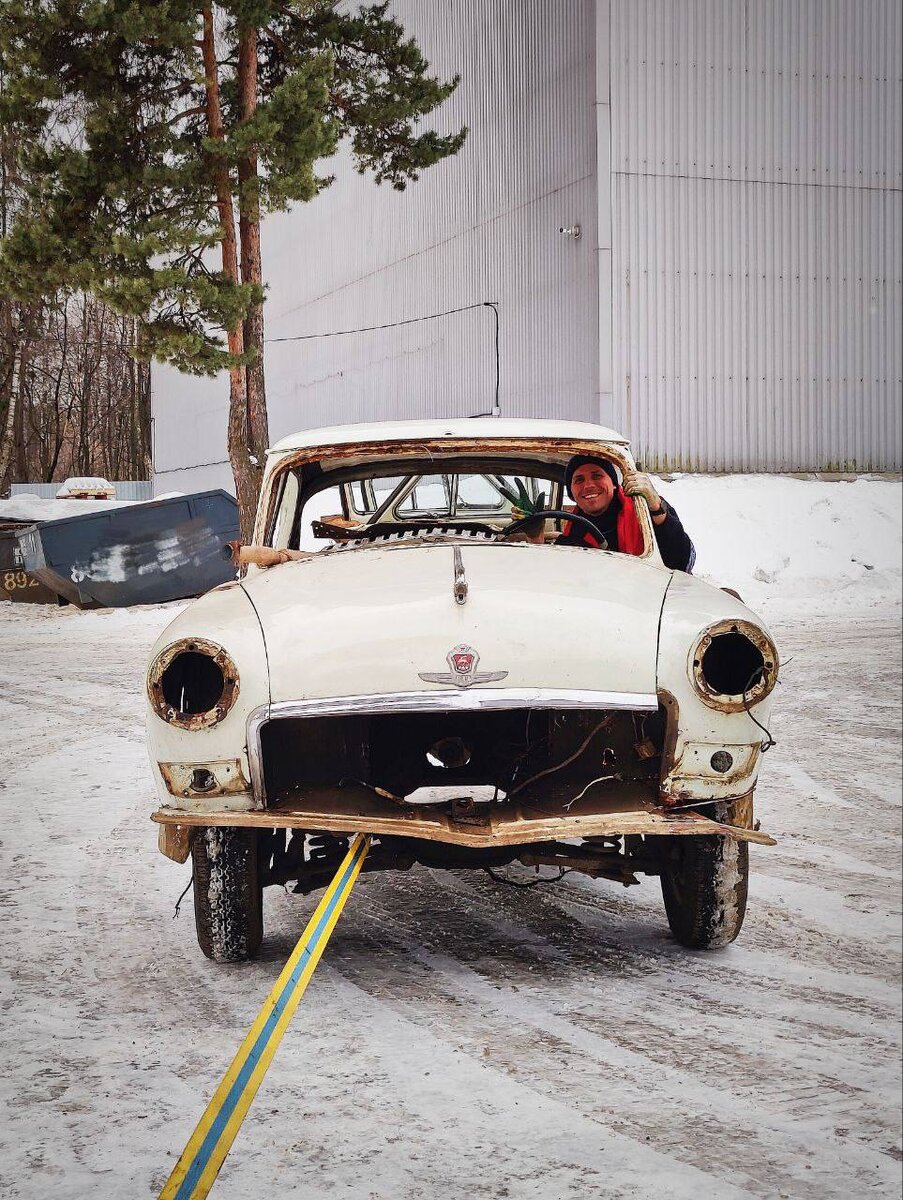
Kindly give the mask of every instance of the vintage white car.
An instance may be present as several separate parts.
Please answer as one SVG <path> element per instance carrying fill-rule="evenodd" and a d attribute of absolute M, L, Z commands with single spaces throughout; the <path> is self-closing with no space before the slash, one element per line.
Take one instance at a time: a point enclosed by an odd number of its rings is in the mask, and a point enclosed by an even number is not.
<path fill-rule="evenodd" d="M 218 962 L 253 957 L 262 942 L 262 887 L 293 882 L 300 893 L 326 886 L 355 832 L 374 835 L 364 870 L 405 870 L 418 863 L 437 868 L 503 870 L 518 862 L 543 873 L 572 870 L 632 885 L 640 873 L 660 875 L 669 927 L 686 947 L 722 947 L 738 934 L 746 907 L 749 841 L 774 844 L 753 822 L 753 797 L 779 662 L 765 625 L 733 594 L 662 565 L 645 499 L 632 498 L 645 547 L 639 555 L 555 544 L 556 531 L 569 514 L 564 467 L 576 453 L 599 455 L 622 471 L 635 467 L 624 437 L 591 424 L 490 418 L 339 427 L 284 438 L 268 455 L 252 547 L 230 547 L 244 574 L 193 602 L 169 625 L 154 648 L 146 680 L 148 746 L 159 798 L 160 850 L 178 862 L 192 856 L 197 933 L 203 952 Z M 546 496 L 527 540 L 511 499 Z"/>

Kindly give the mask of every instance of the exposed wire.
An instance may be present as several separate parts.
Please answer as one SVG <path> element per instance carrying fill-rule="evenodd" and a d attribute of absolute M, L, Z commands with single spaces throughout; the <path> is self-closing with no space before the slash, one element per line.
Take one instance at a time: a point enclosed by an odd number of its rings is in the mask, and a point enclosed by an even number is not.
<path fill-rule="evenodd" d="M 750 702 L 747 698 L 749 692 L 754 685 L 762 677 L 762 668 L 757 668 L 750 677 L 742 693 L 742 703 L 747 714 L 757 727 L 765 733 L 767 741 L 761 743 L 761 753 L 765 753 L 777 743 L 771 733 L 752 713 L 750 707 Z"/>
<path fill-rule="evenodd" d="M 174 909 L 173 918 L 174 919 L 178 918 L 180 914 L 180 909 L 181 903 L 187 893 L 192 886 L 193 882 L 193 877 L 192 877 L 181 894 L 176 902 Z"/>
<path fill-rule="evenodd" d="M 668 804 L 665 810 L 669 813 L 709 806 L 710 807 L 722 801 L 711 798 L 677 805 Z"/>
<path fill-rule="evenodd" d="M 209 467 L 221 465 L 229 465 L 230 459 L 225 459 L 184 466 L 162 467 L 154 465 L 154 470 L 156 474 L 166 474 L 192 470 L 199 469 L 203 467 Z"/>
<path fill-rule="evenodd" d="M 484 307 L 491 307 L 497 314 L 495 301 L 483 301 L 460 307 L 387 323 L 362 327 L 302 335 L 295 335 L 271 338 L 264 338 L 265 344 L 290 342 L 336 336 L 345 336 L 367 332 L 389 329 L 423 322 Z"/>
<path fill-rule="evenodd" d="M 264 338 L 264 344 L 272 344 L 350 335 L 395 328 L 436 319 L 481 308 L 488 308 L 492 311 L 494 319 L 494 344 L 495 366 L 494 399 L 492 411 L 485 413 L 472 414 L 473 417 L 492 416 L 499 416 L 501 412 L 499 402 L 500 378 L 499 327 L 498 303 L 494 301 L 482 301 L 468 305 L 383 324 L 317 333 L 270 338 Z M 156 474 L 165 474 L 193 470 L 197 467 L 206 467 L 230 464 L 228 459 L 206 463 L 186 466 L 166 468 L 155 467 Z"/>
<path fill-rule="evenodd" d="M 484 867 L 484 871 L 494 882 L 523 890 L 533 888 L 545 884 L 555 884 L 572 872 L 573 868 L 560 868 L 557 876 L 548 878 L 540 877 L 528 882 L 518 882 L 495 874 L 492 868 Z"/>
<path fill-rule="evenodd" d="M 580 756 L 585 750 L 595 735 L 604 727 L 611 723 L 612 718 L 608 715 L 598 723 L 584 740 L 575 752 L 559 764 L 546 768 L 509 791 L 507 795 L 509 799 L 532 783 L 545 776 L 563 769 Z"/>
<path fill-rule="evenodd" d="M 491 416 L 497 417 L 501 415 L 499 399 L 500 365 L 499 342 L 499 318 L 497 302 L 491 301 L 484 301 L 483 306 L 488 307 L 492 310 L 494 318 L 495 382 L 494 402 L 492 410 L 487 413 L 470 414 L 472 418 Z"/>
<path fill-rule="evenodd" d="M 395 803 L 402 805 L 406 803 L 404 797 L 401 797 L 388 790 L 362 780 L 352 777 L 343 777 L 339 782 L 339 787 L 345 787 L 350 784 L 354 784 L 372 792 L 380 797 L 391 800 Z"/>
<path fill-rule="evenodd" d="M 534 749 L 530 742 L 530 724 L 534 709 L 528 709 L 526 716 L 523 744 L 526 748 L 514 757 L 514 763 L 506 790 L 506 797 L 511 794 L 511 790 L 522 767 L 529 758 Z M 537 747 L 548 741 L 548 736 L 539 739 L 536 744 Z M 507 745 L 513 749 L 513 745 L 510 741 Z"/>
<path fill-rule="evenodd" d="M 562 807 L 569 811 L 573 804 L 580 800 L 593 784 L 605 781 L 622 779 L 620 773 L 615 773 L 598 777 L 588 782 L 582 790 Z"/>

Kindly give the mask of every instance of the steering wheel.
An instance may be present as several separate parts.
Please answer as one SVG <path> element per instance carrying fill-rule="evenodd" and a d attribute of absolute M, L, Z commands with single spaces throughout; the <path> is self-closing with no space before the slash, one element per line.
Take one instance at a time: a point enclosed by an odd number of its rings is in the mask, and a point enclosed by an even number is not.
<path fill-rule="evenodd" d="M 581 523 L 596 538 L 601 540 L 603 544 L 600 548 L 607 549 L 607 543 L 595 525 L 586 517 L 579 513 L 573 513 L 562 510 L 541 509 L 508 525 L 500 534 L 503 539 L 515 532 L 519 532 L 538 520 L 552 518 Z"/>

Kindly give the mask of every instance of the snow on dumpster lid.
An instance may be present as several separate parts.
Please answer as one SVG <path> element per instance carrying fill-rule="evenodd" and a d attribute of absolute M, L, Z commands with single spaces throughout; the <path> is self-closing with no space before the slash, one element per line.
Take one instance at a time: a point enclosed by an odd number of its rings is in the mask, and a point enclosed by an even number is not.
<path fill-rule="evenodd" d="M 7 500 L 0 500 L 0 522 L 22 524 L 39 523 L 94 512 L 108 512 L 121 507 L 131 506 L 139 502 L 113 499 L 103 500 L 55 499 L 28 494 L 20 494 Z"/>

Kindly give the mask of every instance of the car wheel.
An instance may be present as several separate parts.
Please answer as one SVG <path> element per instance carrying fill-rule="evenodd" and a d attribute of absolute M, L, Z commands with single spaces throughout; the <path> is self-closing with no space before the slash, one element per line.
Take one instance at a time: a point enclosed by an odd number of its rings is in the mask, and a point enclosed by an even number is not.
<path fill-rule="evenodd" d="M 661 885 L 669 925 L 677 941 L 690 949 L 712 949 L 726 946 L 739 935 L 747 904 L 749 869 L 748 843 L 731 837 L 716 835 L 675 837 L 668 839 L 667 858 L 662 867 Z M 732 804 L 718 803 L 706 814 L 721 822 L 746 827 L 751 825 L 751 800 L 743 800 Z"/>
<path fill-rule="evenodd" d="M 257 830 L 231 827 L 207 827 L 198 830 L 192 841 L 194 904 L 198 942 L 204 954 L 215 962 L 226 963 L 241 961 L 256 957 L 262 940 L 262 895 Z"/>

